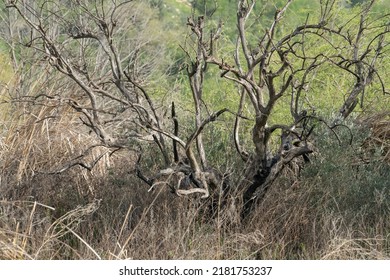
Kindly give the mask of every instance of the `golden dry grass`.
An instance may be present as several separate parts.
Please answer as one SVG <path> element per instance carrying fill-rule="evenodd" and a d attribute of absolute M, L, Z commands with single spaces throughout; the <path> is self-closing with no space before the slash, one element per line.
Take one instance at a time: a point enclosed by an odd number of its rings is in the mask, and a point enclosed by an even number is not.
<path fill-rule="evenodd" d="M 378 113 L 368 116 L 370 117 L 364 117 L 358 122 L 370 129 L 370 135 L 363 144 L 365 149 L 373 154 L 376 151 L 380 151 L 381 159 L 389 163 L 390 163 L 390 112 L 382 112 Z"/>
<path fill-rule="evenodd" d="M 76 157 L 96 142 L 95 137 L 79 124 L 77 113 L 55 99 L 49 99 L 44 105 L 31 103 L 4 104 L 11 113 L 4 116 L 0 142 L 0 177 L 1 181 L 0 220 L 0 259 L 257 259 L 386 259 L 390 257 L 387 193 L 376 189 L 374 205 L 376 221 L 369 222 L 368 212 L 363 209 L 351 215 L 334 207 L 325 206 L 338 199 L 337 195 L 349 195 L 344 192 L 324 188 L 319 174 L 300 178 L 290 174 L 277 180 L 264 200 L 254 211 L 252 216 L 246 221 L 240 221 L 240 190 L 234 190 L 225 205 L 214 204 L 216 214 L 211 219 L 209 209 L 212 201 L 191 197 L 177 198 L 165 188 L 158 188 L 152 193 L 132 174 L 135 158 L 131 152 L 122 151 L 111 156 L 104 156 L 91 172 L 77 166 L 58 174 L 46 174 L 59 169 L 72 158 Z M 389 114 L 372 116 L 364 122 L 372 129 L 363 147 L 367 151 L 380 150 L 384 161 L 389 160 Z M 90 151 L 84 160 L 91 161 L 106 151 L 101 146 Z M 58 87 L 45 88 L 45 94 L 55 97 Z M 30 88 L 32 97 L 44 89 L 37 85 Z M 240 178 L 232 178 L 232 184 L 240 182 Z"/>

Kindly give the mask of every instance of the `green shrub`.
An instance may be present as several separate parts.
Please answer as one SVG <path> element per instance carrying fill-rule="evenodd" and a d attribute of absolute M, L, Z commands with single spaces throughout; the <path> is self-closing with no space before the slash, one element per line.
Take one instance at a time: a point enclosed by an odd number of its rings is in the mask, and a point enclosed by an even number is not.
<path fill-rule="evenodd" d="M 350 136 L 347 131 L 340 133 L 340 142 L 336 140 L 334 135 L 330 134 L 319 138 L 318 144 L 319 150 L 319 155 L 313 161 L 304 171 L 302 180 L 307 181 L 313 188 L 313 192 L 311 198 L 312 205 L 318 207 L 322 211 L 328 213 L 337 213 L 342 215 L 348 223 L 362 222 L 366 225 L 374 226 L 377 222 L 387 216 L 390 212 L 390 166 L 386 163 L 381 161 L 376 153 L 366 154 L 362 148 L 362 144 L 367 135 L 367 131 L 353 129 L 352 132 L 355 139 L 351 145 L 348 144 Z M 362 218 L 358 220 L 354 219 L 358 216 Z"/>

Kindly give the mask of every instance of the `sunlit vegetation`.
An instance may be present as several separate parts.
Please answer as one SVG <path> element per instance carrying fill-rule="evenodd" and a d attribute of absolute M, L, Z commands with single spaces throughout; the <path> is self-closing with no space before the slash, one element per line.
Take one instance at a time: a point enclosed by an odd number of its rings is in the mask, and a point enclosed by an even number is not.
<path fill-rule="evenodd" d="M 53 1 L 35 0 L 17 1 L 5 0 L 0 7 L 0 259 L 386 259 L 390 258 L 390 45 L 390 2 L 385 0 L 294 0 L 243 0 Z"/>

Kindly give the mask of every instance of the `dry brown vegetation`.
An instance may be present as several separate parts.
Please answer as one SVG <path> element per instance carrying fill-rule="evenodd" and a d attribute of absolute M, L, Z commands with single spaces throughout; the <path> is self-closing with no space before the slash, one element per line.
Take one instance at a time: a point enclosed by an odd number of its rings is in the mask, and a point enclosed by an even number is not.
<path fill-rule="evenodd" d="M 1 81 L 0 180 L 0 259 L 324 259 L 390 259 L 390 112 L 364 113 L 357 118 L 354 110 L 368 92 L 386 97 L 385 80 L 374 67 L 389 59 L 381 51 L 388 46 L 385 36 L 390 30 L 386 29 L 365 45 L 354 43 L 344 26 L 357 25 L 356 42 L 363 38 L 369 7 L 354 19 L 361 24 L 349 23 L 333 32 L 347 42 L 343 49 L 351 58 L 340 56 L 336 45 L 336 55 L 325 58 L 323 49 L 314 58 L 294 46 L 308 44 L 308 51 L 315 50 L 306 37 L 307 22 L 280 40 L 280 48 L 274 48 L 274 30 L 288 8 L 275 11 L 271 32 L 260 39 L 264 53 L 249 51 L 244 25 L 254 7 L 254 1 L 240 1 L 239 13 L 241 45 L 237 43 L 231 66 L 214 52 L 214 44 L 220 35 L 222 24 L 217 24 L 217 32 L 203 36 L 204 17 L 190 17 L 187 23 L 193 34 L 185 38 L 193 45 L 183 50 L 188 62 L 185 82 L 167 75 L 170 61 L 167 44 L 160 44 L 161 34 L 154 38 L 159 22 L 152 9 L 143 1 L 124 1 L 138 4 L 125 9 L 109 8 L 110 0 L 94 12 L 83 6 L 69 19 L 81 21 L 68 30 L 68 21 L 59 22 L 52 34 L 50 28 L 50 18 L 27 12 L 20 2 L 8 1 L 10 29 L 20 33 L 20 38 L 9 37 L 11 53 L 8 64 L 13 66 L 6 81 Z M 299 100 L 310 93 L 309 81 L 322 81 L 330 68 L 315 73 L 310 79 L 305 75 L 325 64 L 327 60 L 352 76 L 350 85 L 345 86 L 340 107 L 334 113 L 343 115 L 338 124 L 330 127 L 315 111 L 301 110 L 308 101 Z M 235 81 L 229 90 L 235 93 L 224 109 L 201 98 L 207 94 L 203 84 L 217 69 L 208 70 L 214 63 L 222 72 L 216 75 Z M 269 127 L 267 118 L 280 109 L 274 104 L 287 96 L 287 113 Z M 278 130 L 300 136 L 299 142 L 290 141 L 287 149 L 277 133 L 270 135 Z M 326 36 L 325 21 L 320 21 L 311 33 Z M 331 17 L 332 1 L 325 1 L 326 9 L 322 10 L 322 18 Z M 198 190 L 187 197 L 177 178 L 188 180 L 181 185 Z M 286 54 L 304 60 L 296 70 Z M 24 27 L 37 37 L 23 41 Z M 127 13 L 135 12 L 132 23 L 128 21 Z M 310 156 L 310 162 L 302 165 L 303 156 Z M 177 101 L 177 119 L 171 101 Z M 100 10 L 112 12 L 108 20 Z M 46 2 L 47 11 L 51 16 L 51 2 Z M 117 25 L 115 18 L 118 9 L 118 21 L 123 20 L 123 25 Z M 280 62 L 275 63 L 265 58 L 273 56 Z M 280 93 L 275 96 L 275 86 L 281 85 Z M 175 130 L 176 120 L 180 120 L 180 131 Z M 287 42 L 300 33 L 296 43 Z M 66 1 L 74 7 L 81 1 Z M 88 15 L 89 21 L 85 24 L 81 15 Z M 32 9 L 37 2 L 27 1 Z M 293 130 L 301 125 L 301 134 Z M 229 102 L 235 103 L 232 110 L 228 108 Z M 329 87 L 329 93 L 340 89 Z M 252 204 L 245 216 L 246 205 Z M 376 42 L 375 52 L 369 48 Z M 242 66 L 239 57 L 249 66 Z M 384 24 L 376 29 L 389 28 Z M 259 108 L 250 109 L 251 103 Z"/>
<path fill-rule="evenodd" d="M 1 159 L 1 177 L 3 189 L 0 204 L 0 259 L 225 259 L 386 259 L 390 257 L 388 231 L 390 227 L 388 218 L 390 193 L 386 187 L 389 178 L 388 167 L 376 174 L 371 168 L 368 173 L 377 180 L 384 180 L 371 187 L 367 186 L 367 197 L 351 197 L 347 187 L 351 178 L 365 181 L 357 174 L 347 174 L 337 180 L 339 186 L 331 186 L 335 182 L 324 178 L 325 172 L 332 177 L 352 170 L 347 166 L 353 155 L 358 163 L 360 158 L 354 154 L 333 152 L 332 155 L 320 155 L 299 179 L 287 172 L 277 181 L 262 203 L 256 209 L 250 219 L 241 222 L 240 215 L 241 203 L 239 193 L 230 197 L 223 206 L 214 201 L 214 211 L 210 212 L 210 200 L 188 197 L 178 197 L 168 192 L 166 187 L 156 188 L 152 193 L 131 173 L 135 159 L 129 154 L 119 153 L 110 158 L 104 158 L 91 173 L 78 166 L 59 174 L 40 174 L 30 172 L 38 169 L 48 170 L 61 164 L 61 158 L 52 155 L 63 155 L 64 159 L 82 150 L 87 135 L 73 131 L 74 127 L 63 125 L 71 120 L 67 114 L 48 131 L 44 121 L 36 122 L 36 114 L 32 114 L 22 123 L 16 124 L 9 121 L 8 135 L 3 135 Z M 387 114 L 371 118 L 363 123 L 372 126 L 372 131 L 364 142 L 364 161 L 370 158 L 375 162 L 386 159 L 389 144 L 389 126 L 379 125 L 388 122 Z M 321 169 L 319 164 L 330 156 L 340 156 L 327 166 Z M 72 135 L 73 139 L 61 137 L 62 133 Z M 363 168 L 367 163 L 363 161 L 359 167 Z M 385 153 L 372 153 L 376 149 Z M 382 168 L 375 163 L 375 169 Z M 340 165 L 333 169 L 336 162 Z M 347 203 L 342 201 L 351 198 Z M 79 142 L 74 140 L 85 139 Z"/>

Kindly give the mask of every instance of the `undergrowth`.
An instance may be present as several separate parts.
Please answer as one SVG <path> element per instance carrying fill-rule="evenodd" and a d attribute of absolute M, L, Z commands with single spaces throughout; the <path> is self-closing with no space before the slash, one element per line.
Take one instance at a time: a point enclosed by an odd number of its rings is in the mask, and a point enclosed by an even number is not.
<path fill-rule="evenodd" d="M 164 187 L 149 190 L 133 173 L 136 157 L 129 152 L 120 152 L 105 160 L 91 173 L 78 166 L 59 174 L 33 173 L 33 169 L 47 170 L 58 165 L 61 158 L 56 159 L 56 165 L 46 150 L 51 149 L 50 155 L 70 147 L 66 147 L 67 139 L 56 136 L 58 132 L 54 128 L 49 135 L 41 126 L 18 131 L 35 137 L 31 143 L 9 137 L 3 139 L 13 139 L 3 143 L 1 176 L 2 184 L 2 199 L 0 203 L 0 259 L 259 259 L 389 259 L 390 167 L 388 163 L 388 135 L 380 123 L 387 121 L 387 116 L 371 117 L 371 125 L 365 120 L 365 127 L 359 123 L 352 131 L 355 138 L 352 145 L 348 144 L 349 133 L 341 133 L 338 139 L 327 133 L 318 137 L 317 145 L 319 149 L 298 177 L 287 174 L 275 182 L 263 201 L 259 204 L 247 220 L 240 221 L 241 202 L 239 190 L 235 189 L 226 200 L 213 202 L 195 197 L 177 197 Z M 35 146 L 48 135 L 51 146 Z M 233 173 L 231 182 L 239 182 L 238 175 Z M 72 143 L 74 152 L 83 148 Z M 63 123 L 57 122 L 62 128 L 61 133 L 65 133 Z M 26 147 L 32 152 L 25 155 Z M 22 162 L 25 169 L 20 171 Z M 214 208 L 211 216 L 210 207 Z"/>

